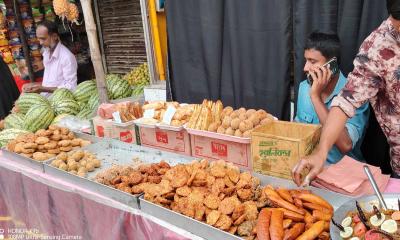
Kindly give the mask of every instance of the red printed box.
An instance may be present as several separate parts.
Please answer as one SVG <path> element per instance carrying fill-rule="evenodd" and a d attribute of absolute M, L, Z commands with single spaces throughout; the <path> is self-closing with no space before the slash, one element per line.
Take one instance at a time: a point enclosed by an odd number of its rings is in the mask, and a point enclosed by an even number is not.
<path fill-rule="evenodd" d="M 251 156 L 250 139 L 245 138 L 241 138 L 225 135 L 209 132 L 198 130 L 188 129 L 191 139 L 192 156 L 199 158 L 205 158 L 211 160 L 222 160 L 233 163 L 235 165 L 245 170 L 252 171 Z"/>
<path fill-rule="evenodd" d="M 179 154 L 191 156 L 191 152 L 190 139 L 189 135 L 185 129 L 181 129 L 180 131 L 166 130 L 155 127 L 155 128 L 144 127 L 140 126 L 139 129 L 140 141 L 142 146 L 146 146 L 154 148 L 165 151 L 173 152 Z"/>
<path fill-rule="evenodd" d="M 104 137 L 113 138 L 113 125 L 111 120 L 107 120 L 100 117 L 101 116 L 97 116 L 92 119 L 95 136 L 100 137 Z"/>
<path fill-rule="evenodd" d="M 113 138 L 114 138 L 127 143 L 137 144 L 136 135 L 136 131 L 135 126 L 133 123 L 127 126 L 124 126 L 118 125 L 114 123 L 113 130 Z"/>

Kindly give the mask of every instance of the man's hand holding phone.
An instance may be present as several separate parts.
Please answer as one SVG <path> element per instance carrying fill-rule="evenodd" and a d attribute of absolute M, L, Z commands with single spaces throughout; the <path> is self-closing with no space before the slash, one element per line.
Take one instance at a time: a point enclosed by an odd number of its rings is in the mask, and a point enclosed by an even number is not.
<path fill-rule="evenodd" d="M 315 66 L 310 69 L 309 73 L 313 80 L 311 88 L 310 93 L 311 98 L 320 98 L 322 92 L 328 84 L 332 76 L 331 70 L 327 68 L 329 67 L 323 66 Z"/>

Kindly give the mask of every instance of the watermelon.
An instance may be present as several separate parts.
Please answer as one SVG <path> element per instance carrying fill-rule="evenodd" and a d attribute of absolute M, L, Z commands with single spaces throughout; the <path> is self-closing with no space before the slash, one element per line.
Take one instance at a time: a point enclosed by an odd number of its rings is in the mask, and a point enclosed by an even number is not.
<path fill-rule="evenodd" d="M 87 107 L 93 111 L 97 110 L 98 107 L 100 102 L 99 95 L 97 92 L 96 94 L 92 95 L 89 100 L 87 105 L 89 106 Z"/>
<path fill-rule="evenodd" d="M 57 88 L 50 97 L 49 99 L 52 106 L 53 106 L 55 102 L 59 102 L 58 101 L 67 99 L 72 100 L 76 100 L 74 99 L 74 95 L 69 89 L 63 88 Z"/>
<path fill-rule="evenodd" d="M 106 84 L 108 95 L 110 99 L 119 99 L 129 97 L 132 95 L 132 89 L 128 81 L 125 80 L 121 78 L 114 78 L 107 83 L 109 84 Z"/>
<path fill-rule="evenodd" d="M 97 89 L 95 81 L 91 80 L 87 80 L 89 81 L 85 81 L 79 84 L 73 94 L 76 100 L 76 101 L 80 102 L 87 103 L 92 94 L 93 94 L 98 91 L 97 90 Z"/>
<path fill-rule="evenodd" d="M 13 128 L 15 129 L 19 129 L 23 130 L 25 118 L 25 115 L 24 115 L 20 113 L 12 113 L 14 114 L 10 114 L 4 119 L 4 123 L 5 129 L 9 129 Z"/>
<path fill-rule="evenodd" d="M 89 103 L 79 102 L 78 103 L 79 107 L 79 111 L 82 111 L 88 104 Z"/>
<path fill-rule="evenodd" d="M 75 115 L 80 111 L 80 107 L 77 101 L 68 99 L 64 99 L 54 103 L 53 107 L 56 115 L 64 114 L 68 114 Z"/>
<path fill-rule="evenodd" d="M 0 147 L 2 147 L 6 146 L 8 142 L 16 138 L 21 134 L 26 134 L 30 132 L 24 130 L 16 129 L 10 128 L 12 129 L 6 129 L 0 132 Z"/>
<path fill-rule="evenodd" d="M 93 110 L 88 108 L 84 108 L 83 110 L 79 112 L 76 116 L 77 117 L 81 119 L 88 119 L 92 116 Z"/>
<path fill-rule="evenodd" d="M 24 93 L 19 97 L 15 103 L 16 107 L 18 108 L 18 112 L 24 114 L 34 105 L 50 105 L 49 101 L 43 96 L 39 94 L 35 93 Z"/>
<path fill-rule="evenodd" d="M 27 131 L 35 132 L 40 129 L 46 129 L 50 125 L 53 120 L 55 115 L 53 110 L 52 110 L 50 106 L 40 105 L 35 105 L 30 108 L 27 113 L 25 119 L 24 129 L 29 130 Z"/>

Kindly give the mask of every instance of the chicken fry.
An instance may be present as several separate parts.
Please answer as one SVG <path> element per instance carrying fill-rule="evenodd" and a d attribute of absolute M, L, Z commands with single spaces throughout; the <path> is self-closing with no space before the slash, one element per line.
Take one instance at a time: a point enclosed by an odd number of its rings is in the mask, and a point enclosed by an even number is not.
<path fill-rule="evenodd" d="M 333 208 L 327 201 L 320 197 L 316 195 L 309 193 L 300 193 L 297 197 L 304 201 L 302 202 L 308 202 L 321 205 L 322 206 L 328 209 L 329 209 L 332 213 L 334 209 Z"/>
<path fill-rule="evenodd" d="M 296 206 L 300 208 L 301 208 L 305 207 L 303 206 L 303 202 L 298 198 L 293 198 L 294 204 Z"/>
<path fill-rule="evenodd" d="M 298 237 L 297 240 L 313 240 L 317 238 L 324 230 L 325 222 L 323 221 L 319 221 L 315 223 L 311 226 L 311 227 Z"/>
<path fill-rule="evenodd" d="M 292 221 L 299 222 L 304 221 L 304 216 L 295 212 L 282 208 L 277 208 L 280 210 L 284 212 L 284 218 L 287 219 L 294 220 Z"/>
<path fill-rule="evenodd" d="M 292 223 L 294 221 L 290 219 L 284 219 L 283 222 L 283 227 L 284 229 L 288 229 Z"/>
<path fill-rule="evenodd" d="M 297 223 L 285 233 L 284 240 L 295 240 L 298 236 L 304 232 L 305 224 L 303 223 Z"/>
<path fill-rule="evenodd" d="M 278 206 L 284 208 L 302 215 L 304 215 L 305 211 L 286 201 L 279 197 L 278 199 L 276 196 L 272 195 L 269 196 L 267 195 L 269 199 L 273 204 Z"/>
<path fill-rule="evenodd" d="M 312 211 L 314 210 L 318 210 L 323 212 L 326 213 L 331 213 L 333 212 L 328 209 L 318 204 L 311 203 L 305 202 L 307 203 L 303 203 L 303 207 Z"/>
<path fill-rule="evenodd" d="M 314 219 L 314 220 L 318 221 L 323 220 L 321 221 L 326 221 L 330 222 L 330 221 L 332 218 L 332 213 L 325 213 L 321 211 L 317 210 L 314 210 L 312 215 Z"/>
<path fill-rule="evenodd" d="M 256 227 L 257 231 L 257 235 L 258 239 L 263 240 L 270 240 L 269 230 L 271 218 L 271 215 L 272 213 L 270 209 L 265 208 L 263 209 L 262 209 L 259 215 Z"/>
<path fill-rule="evenodd" d="M 304 222 L 307 224 L 312 224 L 314 223 L 314 219 L 312 215 L 307 211 L 306 210 L 304 217 Z"/>
<path fill-rule="evenodd" d="M 282 199 L 283 199 L 291 203 L 294 203 L 292 196 L 291 196 L 289 191 L 287 189 L 283 188 L 278 188 L 276 191 Z"/>
<path fill-rule="evenodd" d="M 284 236 L 283 221 L 283 211 L 276 209 L 272 209 L 270 227 L 269 226 L 270 239 L 273 240 L 282 240 Z"/>

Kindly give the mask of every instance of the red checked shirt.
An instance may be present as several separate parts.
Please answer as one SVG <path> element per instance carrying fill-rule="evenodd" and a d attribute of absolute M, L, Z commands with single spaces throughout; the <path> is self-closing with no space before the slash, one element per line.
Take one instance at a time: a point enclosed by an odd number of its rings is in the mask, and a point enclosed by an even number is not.
<path fill-rule="evenodd" d="M 379 27 L 367 37 L 360 47 L 359 52 L 354 61 L 354 70 L 349 74 L 347 83 L 340 94 L 333 100 L 332 106 L 338 106 L 345 112 L 348 117 L 353 117 L 356 109 L 369 100 L 379 123 L 388 140 L 390 146 L 391 164 L 393 170 L 398 176 L 400 173 L 400 32 L 394 28 L 390 19 L 382 23 Z"/>

